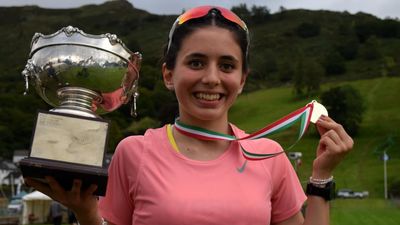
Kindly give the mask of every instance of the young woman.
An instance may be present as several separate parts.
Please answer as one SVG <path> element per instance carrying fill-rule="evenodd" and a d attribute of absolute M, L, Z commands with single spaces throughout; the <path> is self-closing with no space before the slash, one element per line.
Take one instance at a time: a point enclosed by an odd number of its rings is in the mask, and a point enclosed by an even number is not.
<path fill-rule="evenodd" d="M 80 190 L 81 182 L 76 180 L 71 191 L 64 191 L 51 176 L 47 178 L 50 187 L 41 184 L 30 179 L 26 180 L 27 184 L 33 186 L 74 210 L 81 225 L 114 224 L 118 225 L 135 224 L 159 225 L 166 224 L 231 224 L 320 225 L 329 224 L 329 193 L 332 189 L 332 172 L 347 152 L 352 148 L 353 142 L 342 127 L 327 116 L 322 116 L 316 124 L 321 137 L 314 160 L 307 198 L 293 169 L 285 154 L 281 154 L 265 160 L 247 161 L 241 152 L 241 148 L 258 153 L 275 153 L 283 151 L 279 144 L 268 139 L 249 140 L 245 141 L 209 140 L 180 131 L 176 125 L 168 125 L 161 128 L 148 130 L 143 136 L 132 136 L 123 140 L 118 146 L 109 169 L 109 178 L 106 196 L 98 202 L 92 194 L 97 187 L 93 186 L 82 192 Z M 228 111 L 243 88 L 248 74 L 249 34 L 245 23 L 229 10 L 220 7 L 202 6 L 190 10 L 181 15 L 174 24 L 169 34 L 168 45 L 165 50 L 162 72 L 165 84 L 168 89 L 175 92 L 179 103 L 179 123 L 197 129 L 202 129 L 242 138 L 246 134 L 228 121 Z M 306 218 L 299 212 L 306 199 L 307 203 Z"/>

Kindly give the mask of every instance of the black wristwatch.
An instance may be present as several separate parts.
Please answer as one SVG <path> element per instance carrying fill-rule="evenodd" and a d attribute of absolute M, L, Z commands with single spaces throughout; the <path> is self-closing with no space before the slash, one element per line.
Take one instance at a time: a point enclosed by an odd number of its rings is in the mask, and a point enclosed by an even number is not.
<path fill-rule="evenodd" d="M 306 193 L 307 195 L 318 196 L 323 198 L 327 201 L 329 201 L 335 198 L 335 183 L 334 181 L 330 181 L 324 186 L 326 187 L 319 187 L 309 182 L 307 185 L 306 189 Z"/>

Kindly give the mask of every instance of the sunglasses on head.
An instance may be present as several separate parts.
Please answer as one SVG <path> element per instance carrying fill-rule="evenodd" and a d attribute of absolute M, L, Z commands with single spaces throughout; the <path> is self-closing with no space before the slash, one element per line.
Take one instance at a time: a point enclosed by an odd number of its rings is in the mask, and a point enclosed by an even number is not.
<path fill-rule="evenodd" d="M 243 29 L 246 33 L 247 42 L 249 46 L 249 32 L 247 27 L 245 23 L 234 13 L 226 8 L 214 6 L 198 6 L 200 7 L 193 8 L 187 11 L 178 17 L 174 23 L 169 33 L 167 50 L 167 54 L 168 52 L 172 43 L 172 39 L 175 32 L 177 28 L 178 27 L 188 21 L 206 16 L 211 12 L 209 11 L 215 10 L 219 11 L 220 15 L 231 22 L 236 24 Z M 246 57 L 248 50 L 248 46 L 247 45 L 246 53 Z"/>

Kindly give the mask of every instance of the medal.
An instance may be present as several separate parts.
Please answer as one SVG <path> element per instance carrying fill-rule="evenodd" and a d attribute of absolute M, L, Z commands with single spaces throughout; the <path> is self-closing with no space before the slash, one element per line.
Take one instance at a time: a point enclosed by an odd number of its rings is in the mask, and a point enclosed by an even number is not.
<path fill-rule="evenodd" d="M 315 124 L 321 116 L 321 115 L 328 116 L 328 112 L 326 108 L 321 104 L 314 100 L 312 101 L 313 105 L 313 109 L 312 114 L 310 119 L 310 123 L 311 122 Z"/>

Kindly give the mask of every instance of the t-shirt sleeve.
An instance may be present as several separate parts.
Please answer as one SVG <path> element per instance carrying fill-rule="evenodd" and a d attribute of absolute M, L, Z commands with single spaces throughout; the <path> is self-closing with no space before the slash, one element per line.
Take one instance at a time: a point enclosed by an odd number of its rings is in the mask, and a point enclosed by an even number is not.
<path fill-rule="evenodd" d="M 105 196 L 100 198 L 99 203 L 99 207 L 100 215 L 108 221 L 118 225 L 127 224 L 131 224 L 134 207 L 133 197 L 134 197 L 137 185 L 143 149 L 143 145 L 140 140 L 139 136 L 134 137 L 129 137 L 121 141 L 118 145 L 114 154 L 108 170 L 108 180 L 106 194 Z"/>
<path fill-rule="evenodd" d="M 272 210 L 271 211 L 271 223 L 277 223 L 286 220 L 300 211 L 302 206 L 307 198 L 302 187 L 300 183 L 297 175 L 286 154 L 282 154 L 276 157 L 275 168 L 272 172 L 272 183 L 273 187 L 271 201 Z"/>

